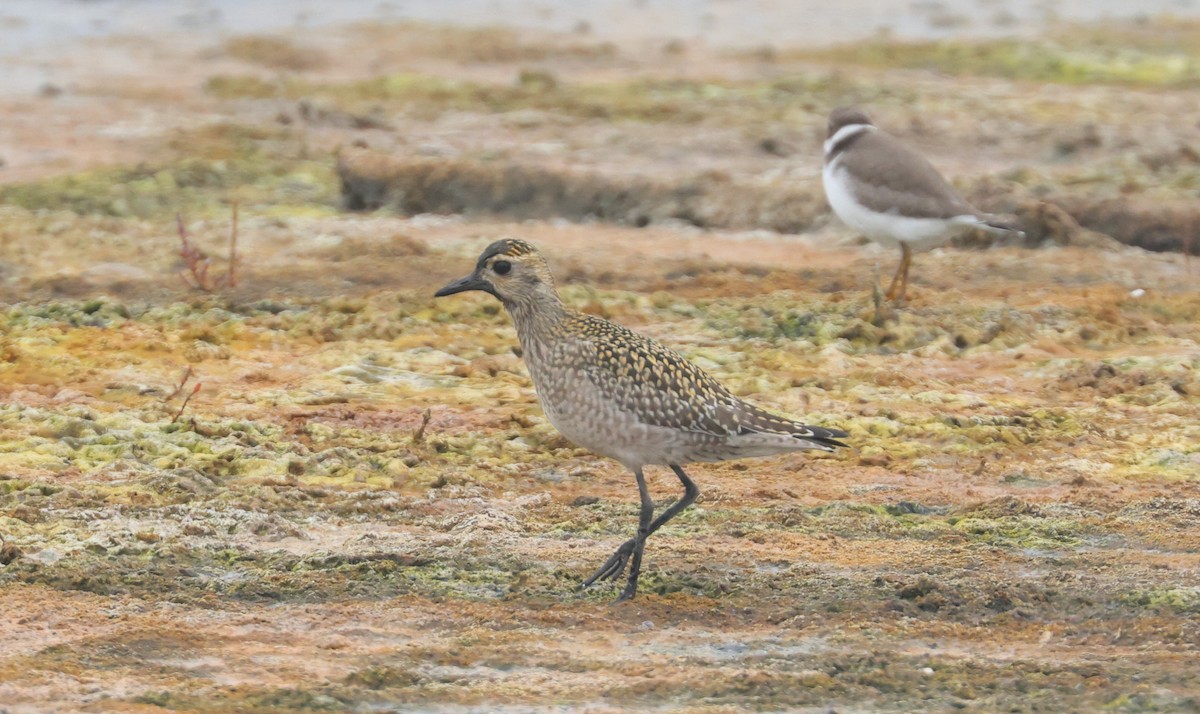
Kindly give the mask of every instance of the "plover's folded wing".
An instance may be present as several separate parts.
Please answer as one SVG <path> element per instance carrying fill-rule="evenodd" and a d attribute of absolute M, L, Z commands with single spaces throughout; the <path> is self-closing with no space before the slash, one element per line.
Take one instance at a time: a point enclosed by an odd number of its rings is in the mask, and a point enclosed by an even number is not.
<path fill-rule="evenodd" d="M 879 130 L 864 131 L 851 146 L 837 157 L 837 170 L 846 172 L 851 180 L 849 188 L 859 203 L 872 211 L 914 218 L 949 219 L 964 215 L 974 215 L 979 212 L 967 202 L 923 156 L 902 142 Z"/>

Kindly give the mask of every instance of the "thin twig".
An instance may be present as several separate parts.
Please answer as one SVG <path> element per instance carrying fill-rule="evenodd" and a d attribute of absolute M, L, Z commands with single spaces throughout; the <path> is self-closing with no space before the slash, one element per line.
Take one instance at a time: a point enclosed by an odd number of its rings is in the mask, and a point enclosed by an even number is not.
<path fill-rule="evenodd" d="M 231 203 L 232 217 L 229 250 L 229 264 L 225 273 L 218 277 L 210 276 L 209 271 L 211 264 L 207 256 L 190 241 L 181 214 L 177 212 L 176 216 L 177 228 L 181 243 L 180 255 L 185 264 L 186 272 L 181 272 L 180 276 L 184 283 L 191 288 L 209 292 L 213 292 L 224 287 L 236 287 L 236 277 L 238 226 L 238 202 Z"/>
<path fill-rule="evenodd" d="M 191 400 L 202 388 L 202 383 L 197 383 L 190 393 L 185 398 L 178 411 L 173 418 L 171 423 L 175 423 L 182 415 Z"/>
<path fill-rule="evenodd" d="M 431 419 L 431 411 L 428 407 L 422 414 L 422 421 L 421 423 L 412 436 L 412 443 L 417 444 L 423 442 L 425 431 Z"/>
<path fill-rule="evenodd" d="M 235 269 L 237 261 L 238 216 L 239 203 L 235 200 L 232 204 L 232 219 L 229 256 L 229 265 L 225 280 L 225 284 L 229 287 L 236 287 Z"/>
<path fill-rule="evenodd" d="M 186 384 L 192 376 L 192 368 L 190 365 L 186 367 L 181 379 L 174 391 L 164 398 L 166 402 L 174 398 L 183 392 Z"/>
<path fill-rule="evenodd" d="M 1193 247 L 1193 243 L 1196 237 L 1197 233 L 1200 233 L 1200 217 L 1192 216 L 1188 222 L 1184 234 L 1182 247 L 1185 258 L 1185 264 L 1188 277 L 1190 281 L 1192 275 L 1192 264 L 1191 260 Z"/>
<path fill-rule="evenodd" d="M 178 233 L 181 241 L 180 255 L 191 278 L 190 281 L 185 273 L 180 272 L 181 280 L 190 287 L 208 292 L 212 291 L 208 276 L 209 263 L 206 256 L 188 240 L 187 232 L 181 214 L 177 212 L 176 217 Z"/>

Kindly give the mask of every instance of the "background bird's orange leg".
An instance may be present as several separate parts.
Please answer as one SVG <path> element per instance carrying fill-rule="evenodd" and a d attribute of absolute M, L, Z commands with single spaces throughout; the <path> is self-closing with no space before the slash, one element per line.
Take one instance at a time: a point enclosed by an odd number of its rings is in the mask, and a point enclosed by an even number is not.
<path fill-rule="evenodd" d="M 902 259 L 885 295 L 888 300 L 894 300 L 896 297 L 896 292 L 900 281 L 901 275 L 905 268 L 905 261 L 907 254 L 907 246 L 902 243 Z"/>
<path fill-rule="evenodd" d="M 912 251 L 906 243 L 901 244 L 903 254 L 901 263 L 902 277 L 898 300 L 900 303 L 905 300 Z"/>

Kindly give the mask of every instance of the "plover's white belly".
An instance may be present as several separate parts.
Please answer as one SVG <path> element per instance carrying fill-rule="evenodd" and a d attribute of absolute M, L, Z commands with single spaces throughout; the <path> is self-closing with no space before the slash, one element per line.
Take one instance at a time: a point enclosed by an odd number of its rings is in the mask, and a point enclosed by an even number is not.
<path fill-rule="evenodd" d="M 886 246 L 897 247 L 902 242 L 917 250 L 929 249 L 940 245 L 977 222 L 977 217 L 968 215 L 945 219 L 905 217 L 895 212 L 880 212 L 869 209 L 860 203 L 853 194 L 850 177 L 836 160 L 823 169 L 823 182 L 828 202 L 835 213 L 846 225 L 871 240 Z"/>

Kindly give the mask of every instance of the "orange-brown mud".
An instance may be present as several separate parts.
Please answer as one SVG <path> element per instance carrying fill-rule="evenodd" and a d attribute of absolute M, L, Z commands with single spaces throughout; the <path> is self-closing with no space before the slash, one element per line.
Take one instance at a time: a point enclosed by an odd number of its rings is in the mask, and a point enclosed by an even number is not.
<path fill-rule="evenodd" d="M 1119 247 L 948 249 L 916 256 L 908 306 L 876 308 L 871 287 L 889 278 L 898 256 L 858 243 L 827 216 L 808 234 L 707 231 L 667 220 L 646 226 L 342 211 L 333 152 L 356 142 L 403 156 L 451 156 L 661 178 L 708 172 L 816 187 L 823 112 L 843 100 L 878 104 L 880 120 L 925 147 L 951 176 L 1103 192 L 1185 203 L 1195 195 L 1195 91 L 1173 85 L 992 78 L 716 52 L 701 46 L 615 47 L 583 37 L 368 26 L 271 42 L 261 38 L 204 48 L 153 40 L 106 43 L 92 54 L 127 59 L 106 64 L 68 56 L 75 78 L 62 95 L 1 101 L 13 150 L 0 177 L 0 287 L 5 301 L 0 351 L 0 711 L 247 712 L 356 711 L 1195 711 L 1200 705 L 1200 278 L 1180 255 Z M 497 235 L 519 235 L 545 248 L 568 301 L 666 341 L 760 404 L 850 431 L 851 450 L 691 467 L 703 498 L 649 541 L 640 597 L 614 608 L 614 587 L 577 587 L 635 528 L 636 488 L 622 467 L 567 444 L 541 416 L 505 314 L 485 295 L 433 301 L 432 290 L 469 270 L 479 249 Z M 192 238 L 224 274 L 231 200 L 240 203 L 237 284 L 208 294 L 185 285 L 172 216 L 181 209 Z M 679 494 L 673 475 L 654 468 L 650 485 L 661 506 Z M 795 96 L 773 99 L 761 83 L 790 78 Z M 547 96 L 509 89 L 552 82 Z M 1171 149 L 1172 163 L 1145 161 Z"/>

